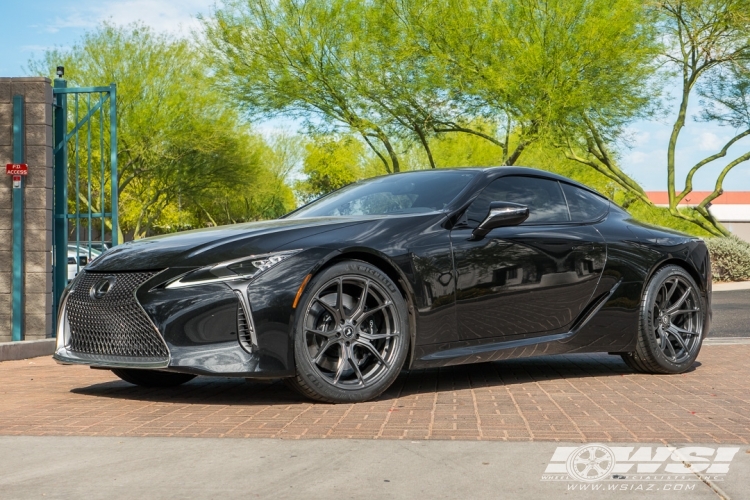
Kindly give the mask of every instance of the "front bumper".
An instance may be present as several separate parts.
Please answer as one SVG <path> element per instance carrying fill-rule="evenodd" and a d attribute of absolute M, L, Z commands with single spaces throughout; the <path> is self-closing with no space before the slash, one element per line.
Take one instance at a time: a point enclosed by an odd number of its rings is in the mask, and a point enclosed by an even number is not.
<path fill-rule="evenodd" d="M 135 291 L 156 274 L 149 272 L 107 274 L 93 273 L 83 271 L 73 280 L 64 294 L 58 317 L 57 344 L 54 359 L 65 363 L 88 364 L 104 367 L 130 367 L 154 369 L 168 367 L 170 358 L 169 350 L 158 330 L 135 298 Z"/>
<path fill-rule="evenodd" d="M 80 364 L 106 368 L 154 369 L 196 374 L 264 378 L 290 375 L 289 365 L 269 348 L 257 345 L 252 312 L 249 307 L 247 288 L 219 283 L 180 289 L 168 289 L 157 286 L 171 276 L 168 270 L 161 273 L 156 273 L 130 290 L 128 295 L 120 293 L 118 300 L 103 308 L 94 296 L 96 284 L 108 279 L 126 282 L 125 276 L 135 273 L 93 273 L 84 271 L 72 283 L 63 296 L 58 316 L 57 343 L 54 359 L 63 364 Z M 140 340 L 131 334 L 135 329 L 146 335 L 146 325 L 150 330 L 150 335 L 163 346 L 163 351 L 138 349 L 131 347 Z"/>

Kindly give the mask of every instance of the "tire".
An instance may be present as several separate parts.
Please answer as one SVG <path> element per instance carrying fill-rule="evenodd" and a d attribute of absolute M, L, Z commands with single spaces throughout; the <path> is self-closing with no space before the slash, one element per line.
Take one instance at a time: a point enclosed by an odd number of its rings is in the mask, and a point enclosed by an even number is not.
<path fill-rule="evenodd" d="M 410 336 L 406 301 L 393 281 L 382 271 L 369 263 L 351 260 L 337 263 L 318 274 L 310 282 L 299 305 L 295 328 L 294 348 L 296 376 L 288 380 L 288 384 L 303 395 L 314 400 L 331 403 L 365 401 L 379 396 L 393 383 L 403 367 L 409 350 Z"/>
<path fill-rule="evenodd" d="M 112 372 L 121 379 L 132 384 L 144 387 L 175 387 L 185 383 L 195 378 L 195 375 L 152 370 L 134 369 L 112 369 Z"/>
<path fill-rule="evenodd" d="M 668 265 L 658 270 L 649 281 L 641 301 L 636 351 L 622 354 L 622 358 L 629 367 L 636 372 L 658 374 L 676 374 L 685 372 L 692 367 L 698 355 L 704 338 L 707 314 L 706 302 L 695 281 L 684 268 L 674 265 Z"/>

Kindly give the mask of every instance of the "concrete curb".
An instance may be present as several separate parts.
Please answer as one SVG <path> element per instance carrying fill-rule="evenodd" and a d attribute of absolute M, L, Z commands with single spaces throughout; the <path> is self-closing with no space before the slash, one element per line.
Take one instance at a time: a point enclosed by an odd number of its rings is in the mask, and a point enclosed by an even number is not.
<path fill-rule="evenodd" d="M 712 290 L 715 292 L 728 291 L 741 290 L 745 290 L 750 289 L 750 281 L 740 281 L 742 282 L 720 283 L 714 283 L 712 286 Z"/>
<path fill-rule="evenodd" d="M 56 339 L 43 339 L 41 340 L 36 340 L 13 342 L 8 342 L 0 343 L 0 361 L 19 360 L 43 356 L 48 356 L 53 355 Z"/>
<path fill-rule="evenodd" d="M 710 337 L 703 340 L 703 345 L 746 345 L 750 344 L 750 337 L 726 337 L 714 338 Z"/>

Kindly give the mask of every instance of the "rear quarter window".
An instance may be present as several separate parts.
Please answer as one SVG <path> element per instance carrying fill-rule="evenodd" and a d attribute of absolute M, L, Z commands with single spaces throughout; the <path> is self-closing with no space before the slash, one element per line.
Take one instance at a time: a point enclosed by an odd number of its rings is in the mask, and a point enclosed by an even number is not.
<path fill-rule="evenodd" d="M 608 213 L 609 209 L 609 201 L 591 192 L 563 182 L 561 184 L 569 209 L 572 222 L 588 222 L 598 220 Z"/>

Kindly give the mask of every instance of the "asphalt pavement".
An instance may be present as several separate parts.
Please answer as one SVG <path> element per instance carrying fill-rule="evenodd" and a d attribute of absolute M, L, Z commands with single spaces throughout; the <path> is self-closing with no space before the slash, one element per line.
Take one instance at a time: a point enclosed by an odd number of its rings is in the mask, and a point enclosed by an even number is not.
<path fill-rule="evenodd" d="M 731 337 L 750 337 L 750 289 L 744 290 L 722 291 L 714 291 L 712 295 L 712 305 L 713 313 L 711 329 L 708 338 Z"/>

